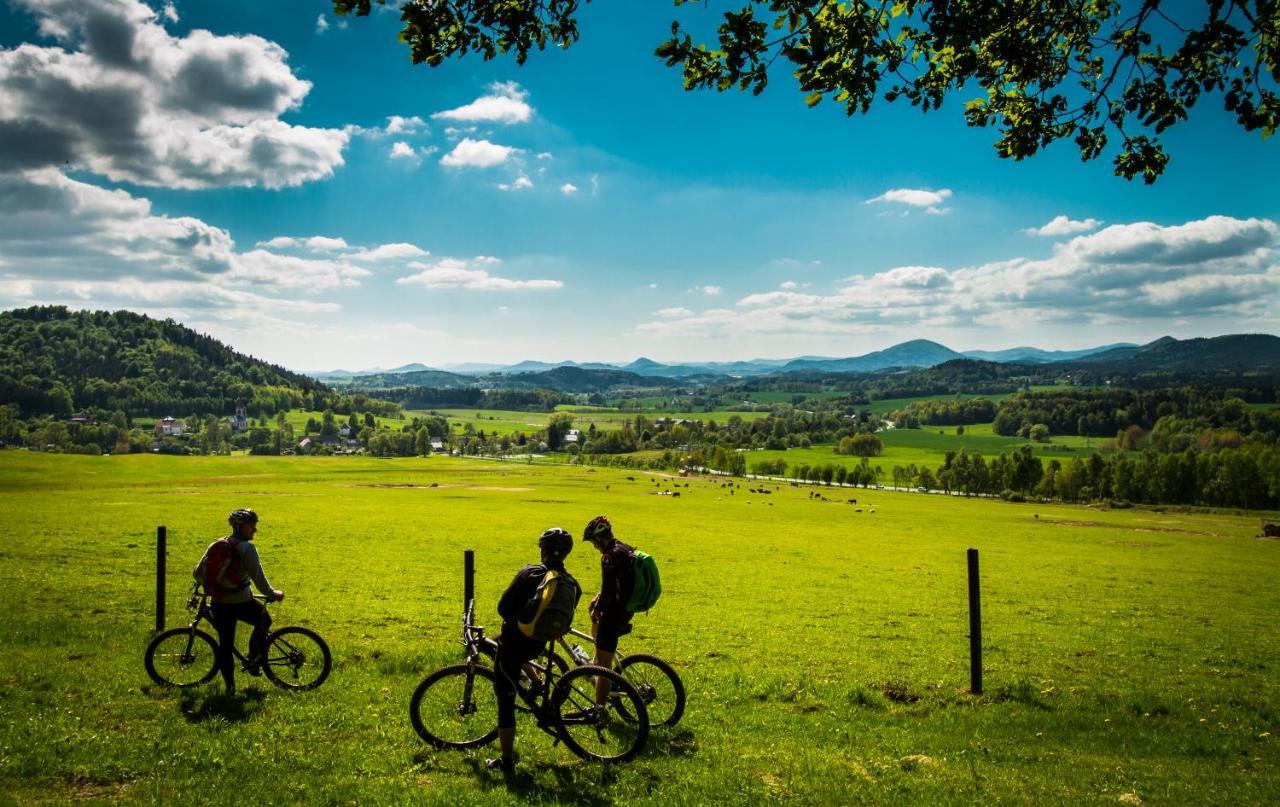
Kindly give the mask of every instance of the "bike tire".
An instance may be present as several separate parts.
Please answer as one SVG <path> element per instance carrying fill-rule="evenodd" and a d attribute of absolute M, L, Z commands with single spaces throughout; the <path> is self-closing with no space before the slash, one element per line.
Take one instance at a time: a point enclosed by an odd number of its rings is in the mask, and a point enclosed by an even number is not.
<path fill-rule="evenodd" d="M 497 737 L 497 698 L 493 688 L 494 672 L 486 667 L 464 663 L 438 669 L 421 682 L 415 690 L 410 703 L 410 719 L 416 733 L 425 741 L 438 748 L 466 749 L 482 746 L 492 742 Z"/>
<path fill-rule="evenodd" d="M 645 654 L 636 654 L 624 658 L 617 668 L 618 673 L 635 687 L 646 705 L 651 726 L 674 727 L 682 717 L 686 702 L 686 693 L 684 685 L 675 670 L 665 661 L 657 657 Z M 635 716 L 625 712 L 626 704 L 625 700 L 619 704 L 619 711 L 625 719 L 635 720 Z"/>
<path fill-rule="evenodd" d="M 288 626 L 272 632 L 266 640 L 266 659 L 261 668 L 268 679 L 278 686 L 295 691 L 304 691 L 314 689 L 322 684 L 330 674 L 332 666 L 332 656 L 327 644 L 315 631 L 297 626 Z"/>
<path fill-rule="evenodd" d="M 555 668 L 555 673 L 558 678 L 569 670 L 569 665 L 566 660 L 555 653 L 551 653 L 551 663 Z M 480 647 L 480 651 L 488 660 L 496 671 L 496 646 L 490 645 L 484 645 Z M 516 698 L 515 705 L 515 711 L 530 715 L 533 711 L 521 696 Z M 535 663 L 545 659 L 545 655 L 531 660 Z M 529 690 L 524 690 L 527 695 Z"/>
<path fill-rule="evenodd" d="M 612 764 L 629 761 L 639 754 L 646 745 L 650 729 L 647 709 L 640 695 L 626 679 L 611 670 L 593 665 L 584 665 L 571 670 L 558 680 L 552 694 L 551 715 L 558 735 L 568 748 L 580 758 Z M 611 696 L 609 704 L 602 708 L 595 706 L 595 680 L 599 675 L 610 679 L 615 696 Z M 619 703 L 623 703 L 637 719 L 630 720 L 615 718 Z"/>
<path fill-rule="evenodd" d="M 217 640 L 203 631 L 189 627 L 169 629 L 159 634 L 149 643 L 144 656 L 144 664 L 150 679 L 163 686 L 186 688 L 201 685 L 213 679 L 217 672 Z M 179 677 L 172 673 L 176 671 L 190 670 L 190 674 Z"/>

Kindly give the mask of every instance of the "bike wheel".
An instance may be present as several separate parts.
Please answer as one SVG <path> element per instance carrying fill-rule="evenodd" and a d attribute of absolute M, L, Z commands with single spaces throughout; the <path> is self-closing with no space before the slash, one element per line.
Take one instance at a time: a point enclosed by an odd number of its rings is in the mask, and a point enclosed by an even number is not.
<path fill-rule="evenodd" d="M 581 758 L 611 763 L 625 762 L 635 757 L 645 746 L 649 732 L 649 720 L 646 706 L 637 690 L 621 676 L 602 667 L 586 665 L 571 670 L 559 679 L 553 692 L 551 710 L 558 734 L 567 747 Z M 607 678 L 612 682 L 613 694 L 608 705 L 599 708 L 595 703 L 596 679 L 599 675 Z M 636 719 L 624 719 L 619 712 L 621 703 Z"/>
<path fill-rule="evenodd" d="M 561 657 L 554 653 L 550 653 L 551 662 L 557 676 L 562 675 L 570 669 L 568 663 Z M 484 645 L 480 647 L 480 651 L 488 660 L 496 670 L 496 646 L 490 645 Z M 533 711 L 521 696 L 516 698 L 515 705 L 517 712 L 528 714 Z M 545 659 L 545 655 L 531 660 L 532 664 L 541 664 Z M 527 694 L 530 690 L 526 689 L 523 691 Z M 540 690 L 540 685 L 533 688 Z M 534 682 L 527 682 L 532 686 Z"/>
<path fill-rule="evenodd" d="M 673 727 L 680 721 L 685 707 L 686 695 L 683 683 L 673 668 L 660 658 L 643 654 L 626 656 L 616 670 L 635 688 L 646 705 L 651 726 Z M 628 712 L 626 700 L 622 699 L 618 705 L 618 711 L 625 719 L 636 720 L 637 716 Z"/>
<path fill-rule="evenodd" d="M 444 667 L 430 674 L 414 691 L 410 704 L 410 716 L 413 727 L 422 739 L 438 748 L 470 748 L 488 744 L 496 738 L 498 721 L 497 700 L 494 690 L 494 673 L 486 667 L 466 663 Z"/>
<path fill-rule="evenodd" d="M 330 650 L 322 638 L 314 632 L 306 628 L 291 626 L 279 629 L 268 636 L 265 657 L 262 669 L 268 679 L 280 687 L 298 691 L 314 689 L 324 682 L 331 671 L 332 661 Z"/>
<path fill-rule="evenodd" d="M 197 686 L 211 680 L 217 672 L 216 661 L 217 642 L 212 636 L 200 630 L 188 627 L 170 629 L 159 634 L 151 642 L 146 650 L 144 660 L 147 673 L 157 684 L 182 688 Z"/>

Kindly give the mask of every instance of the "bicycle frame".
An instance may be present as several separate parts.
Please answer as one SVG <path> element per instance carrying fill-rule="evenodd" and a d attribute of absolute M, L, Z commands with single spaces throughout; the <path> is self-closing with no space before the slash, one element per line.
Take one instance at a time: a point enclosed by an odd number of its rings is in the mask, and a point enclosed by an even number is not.
<path fill-rule="evenodd" d="M 195 611 L 195 617 L 188 627 L 193 632 L 186 651 L 190 653 L 190 642 L 194 640 L 194 634 L 202 620 L 206 621 L 214 631 L 214 637 L 218 638 L 210 603 L 210 595 L 202 591 L 198 582 L 193 587 L 187 606 Z M 248 663 L 248 658 L 233 644 L 231 648 L 234 657 L 242 663 Z M 254 599 L 267 603 L 266 596 L 254 595 Z"/>

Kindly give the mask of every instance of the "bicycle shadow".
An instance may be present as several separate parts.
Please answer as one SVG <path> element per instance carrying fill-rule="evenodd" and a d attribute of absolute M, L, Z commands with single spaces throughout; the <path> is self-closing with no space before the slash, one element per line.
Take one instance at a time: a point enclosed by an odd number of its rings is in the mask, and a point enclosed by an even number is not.
<path fill-rule="evenodd" d="M 640 757 L 652 756 L 680 758 L 694 756 L 698 751 L 698 745 L 695 734 L 690 729 L 652 729 L 645 750 Z"/>
<path fill-rule="evenodd" d="M 469 759 L 465 761 L 475 775 L 480 786 L 488 792 L 502 786 L 511 795 L 527 803 L 543 804 L 548 803 L 579 805 L 583 807 L 609 807 L 615 800 L 600 794 L 622 776 L 621 766 L 584 763 L 534 763 L 522 764 L 514 772 L 503 773 L 487 770 L 480 759 Z M 548 773 L 555 784 L 548 783 Z"/>
<path fill-rule="evenodd" d="M 221 692 L 211 694 L 192 691 L 184 691 L 181 696 L 179 706 L 184 717 L 189 723 L 198 724 L 213 718 L 218 718 L 234 723 L 249 721 L 261 710 L 266 693 L 254 686 L 232 695 Z"/>

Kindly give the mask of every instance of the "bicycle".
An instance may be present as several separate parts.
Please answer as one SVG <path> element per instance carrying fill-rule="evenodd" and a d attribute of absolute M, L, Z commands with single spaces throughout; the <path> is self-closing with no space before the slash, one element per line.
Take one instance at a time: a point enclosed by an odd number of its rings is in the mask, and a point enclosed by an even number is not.
<path fill-rule="evenodd" d="M 218 644 L 215 638 L 198 627 L 201 620 L 214 624 L 208 594 L 202 593 L 197 582 L 187 603 L 188 609 L 194 611 L 194 618 L 188 626 L 165 630 L 152 640 L 145 653 L 145 667 L 150 677 L 159 685 L 186 688 L 201 685 L 213 679 L 217 673 L 216 655 Z M 331 672 L 332 660 L 330 649 L 320 636 L 309 629 L 298 626 L 286 626 L 272 631 L 265 640 L 265 657 L 260 667 L 268 679 L 281 688 L 298 691 L 314 689 L 323 683 Z M 250 660 L 233 645 L 232 652 L 245 670 Z M 255 595 L 255 599 L 267 602 L 265 597 Z"/>
<path fill-rule="evenodd" d="M 539 677 L 517 685 L 517 703 L 524 702 L 525 710 L 534 716 L 538 727 L 581 758 L 615 764 L 631 760 L 644 749 L 649 733 L 648 711 L 639 693 L 621 676 L 605 668 L 587 665 L 563 671 L 553 659 L 552 643 L 548 643 L 541 657 L 545 663 L 532 663 Z M 433 671 L 414 691 L 410 704 L 410 718 L 417 735 L 437 748 L 470 749 L 490 744 L 497 736 L 497 699 L 493 687 L 496 672 L 484 663 L 485 647 L 493 647 L 482 626 L 474 625 L 474 601 L 469 602 L 464 614 L 461 640 L 468 660 Z M 604 706 L 595 705 L 595 678 L 608 677 L 617 696 Z M 634 719 L 615 719 L 613 712 L 626 709 Z"/>
<path fill-rule="evenodd" d="M 650 724 L 654 726 L 673 727 L 680 721 L 686 705 L 686 691 L 681 679 L 670 664 L 658 657 L 646 654 L 623 655 L 619 650 L 614 657 L 614 669 L 639 692 L 647 707 Z M 567 635 L 559 640 L 559 644 L 578 665 L 592 664 L 592 659 L 580 645 L 569 646 Z M 594 639 L 590 634 L 571 628 L 568 634 L 594 644 Z M 624 711 L 625 701 L 619 709 L 625 719 L 632 720 L 636 717 Z"/>

